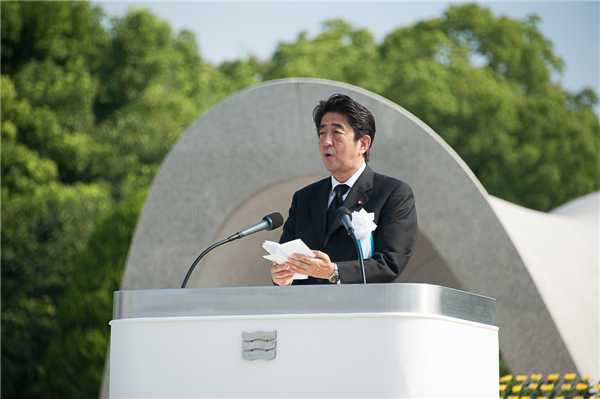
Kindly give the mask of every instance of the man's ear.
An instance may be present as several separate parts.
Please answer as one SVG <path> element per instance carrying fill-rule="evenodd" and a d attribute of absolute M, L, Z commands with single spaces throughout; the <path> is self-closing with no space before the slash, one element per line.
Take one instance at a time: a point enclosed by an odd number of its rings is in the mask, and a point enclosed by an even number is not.
<path fill-rule="evenodd" d="M 364 155 L 362 154 L 366 153 L 370 146 L 371 142 L 371 137 L 367 135 L 364 135 L 360 140 L 359 155 Z"/>

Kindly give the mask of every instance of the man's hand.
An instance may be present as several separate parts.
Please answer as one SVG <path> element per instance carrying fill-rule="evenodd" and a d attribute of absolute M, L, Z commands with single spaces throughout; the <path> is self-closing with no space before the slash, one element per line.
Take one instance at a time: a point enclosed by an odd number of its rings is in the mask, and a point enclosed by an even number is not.
<path fill-rule="evenodd" d="M 292 258 L 288 258 L 286 262 L 282 266 L 287 267 L 291 272 L 311 276 L 311 277 L 328 279 L 334 271 L 334 266 L 327 254 L 313 249 L 313 253 L 317 256 L 313 258 L 298 254 L 294 254 Z"/>
<path fill-rule="evenodd" d="M 285 264 L 277 264 L 276 262 L 272 262 L 272 265 L 270 269 L 271 275 L 273 282 L 281 286 L 285 286 L 291 284 L 293 280 L 294 272 L 289 270 Z"/>

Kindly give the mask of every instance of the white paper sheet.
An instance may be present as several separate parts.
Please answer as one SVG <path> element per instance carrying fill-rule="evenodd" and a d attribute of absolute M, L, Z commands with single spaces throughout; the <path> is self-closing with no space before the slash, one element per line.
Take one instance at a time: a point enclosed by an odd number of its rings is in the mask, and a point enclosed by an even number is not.
<path fill-rule="evenodd" d="M 296 239 L 282 244 L 275 242 L 266 240 L 262 246 L 270 255 L 264 255 L 263 257 L 268 260 L 277 262 L 279 264 L 283 264 L 287 259 L 293 257 L 292 254 L 299 254 L 310 257 L 316 257 L 309 247 L 300 239 Z M 299 274 L 295 274 L 293 279 L 305 279 L 309 276 Z"/>

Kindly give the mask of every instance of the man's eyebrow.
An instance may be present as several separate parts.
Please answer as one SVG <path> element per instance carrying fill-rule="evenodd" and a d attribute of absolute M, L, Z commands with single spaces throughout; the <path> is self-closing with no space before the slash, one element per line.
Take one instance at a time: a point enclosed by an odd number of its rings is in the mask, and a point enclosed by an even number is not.
<path fill-rule="evenodd" d="M 333 126 L 341 128 L 345 128 L 346 127 L 342 124 L 337 122 L 334 122 L 330 124 L 333 125 Z M 323 122 L 320 126 L 320 128 L 322 128 L 326 126 L 325 122 L 324 124 Z"/>

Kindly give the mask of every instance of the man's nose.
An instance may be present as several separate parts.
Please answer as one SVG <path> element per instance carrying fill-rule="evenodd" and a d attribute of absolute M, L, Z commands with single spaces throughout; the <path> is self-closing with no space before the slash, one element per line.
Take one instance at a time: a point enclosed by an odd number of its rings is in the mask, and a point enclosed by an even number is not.
<path fill-rule="evenodd" d="M 328 146 L 332 146 L 333 145 L 332 134 L 330 133 L 326 133 L 324 136 L 324 144 Z"/>

